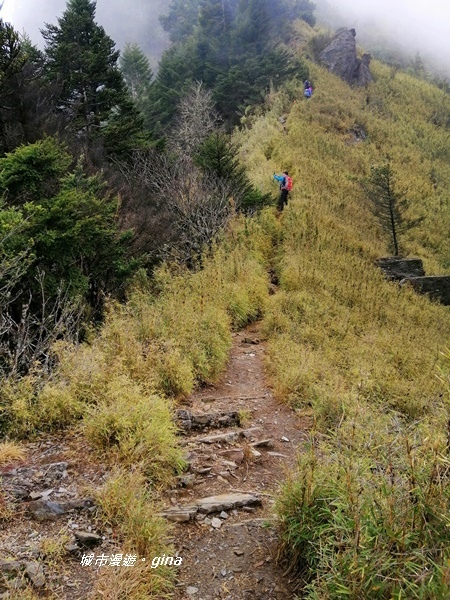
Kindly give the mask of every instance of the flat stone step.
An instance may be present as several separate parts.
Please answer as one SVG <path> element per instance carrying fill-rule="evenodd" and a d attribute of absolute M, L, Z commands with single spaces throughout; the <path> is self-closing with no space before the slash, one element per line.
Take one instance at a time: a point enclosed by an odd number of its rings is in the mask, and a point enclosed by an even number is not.
<path fill-rule="evenodd" d="M 235 401 L 240 402 L 238 401 L 253 400 L 258 400 L 266 398 L 270 393 L 265 393 L 267 394 L 261 395 L 243 396 L 239 395 L 235 396 L 222 396 L 220 397 L 208 396 L 197 398 L 201 401 L 207 403 L 218 401 Z"/>
<path fill-rule="evenodd" d="M 194 414 L 187 410 L 181 409 L 177 411 L 176 415 L 179 426 L 185 431 L 189 431 L 197 429 L 216 428 L 236 426 L 240 426 L 240 419 L 238 411 L 232 411 L 198 414 Z"/>
<path fill-rule="evenodd" d="M 241 508 L 261 505 L 261 497 L 255 493 L 249 492 L 247 493 L 233 493 L 211 496 L 195 500 L 193 503 L 184 506 L 171 508 L 163 512 L 162 516 L 173 522 L 187 522 L 194 519 L 196 513 L 209 514 L 217 512 L 228 511 Z"/>
<path fill-rule="evenodd" d="M 239 432 L 226 432 L 228 433 L 214 435 L 201 438 L 196 438 L 194 441 L 197 443 L 203 443 L 208 444 L 221 443 L 225 442 L 227 443 L 235 441 L 239 438 Z"/>

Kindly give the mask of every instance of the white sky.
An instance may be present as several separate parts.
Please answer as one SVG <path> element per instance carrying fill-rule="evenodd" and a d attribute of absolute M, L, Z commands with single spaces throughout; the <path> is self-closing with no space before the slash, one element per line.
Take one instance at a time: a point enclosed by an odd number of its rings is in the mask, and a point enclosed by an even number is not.
<path fill-rule="evenodd" d="M 341 25 L 358 29 L 358 25 L 381 23 L 386 30 L 394 35 L 400 43 L 407 46 L 414 54 L 418 49 L 421 53 L 432 55 L 442 63 L 450 67 L 450 0 L 314 0 L 320 6 L 326 4 L 336 8 L 342 14 Z M 5 0 L 1 15 L 6 21 L 10 21 L 20 31 L 25 30 L 36 44 L 43 46 L 39 30 L 45 22 L 56 23 L 56 17 L 61 15 L 66 5 L 66 0 Z M 105 26 L 107 32 L 120 45 L 124 42 L 116 32 L 123 32 L 124 24 L 130 32 L 143 26 L 142 19 L 138 19 L 139 23 L 133 23 L 137 15 L 138 0 L 97 0 L 97 16 L 100 23 Z M 120 21 L 120 26 L 114 27 L 116 21 Z"/>
<path fill-rule="evenodd" d="M 137 42 L 148 51 L 153 54 L 160 54 L 161 50 L 168 45 L 160 26 L 151 1 L 133 0 L 97 0 L 96 20 L 105 28 L 106 32 L 116 43 L 118 47 L 122 47 L 126 41 Z M 25 31 L 31 38 L 33 42 L 42 48 L 44 44 L 40 31 L 46 23 L 57 24 L 57 17 L 61 16 L 66 7 L 66 0 L 0 0 L 3 4 L 0 16 L 6 21 L 11 22 L 19 32 Z M 154 0 L 156 5 L 162 6 L 161 0 Z M 155 32 L 155 23 L 157 28 Z M 165 3 L 169 4 L 170 0 Z"/>

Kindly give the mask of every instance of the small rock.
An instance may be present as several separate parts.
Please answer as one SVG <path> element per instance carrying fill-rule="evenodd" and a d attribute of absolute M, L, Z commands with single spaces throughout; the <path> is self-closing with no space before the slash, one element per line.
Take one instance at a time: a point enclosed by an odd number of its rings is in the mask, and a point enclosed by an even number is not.
<path fill-rule="evenodd" d="M 284 436 L 282 436 L 281 439 L 281 441 L 286 442 L 290 442 L 289 438 L 288 438 Z"/>
<path fill-rule="evenodd" d="M 219 519 L 215 517 L 211 519 L 211 526 L 216 529 L 220 529 L 222 525 L 222 521 Z"/>
<path fill-rule="evenodd" d="M 32 500 L 36 500 L 40 498 L 42 498 L 42 492 L 31 492 L 29 495 Z"/>
<path fill-rule="evenodd" d="M 71 544 L 67 544 L 65 547 L 66 551 L 69 553 L 75 553 L 80 550 L 80 548 L 77 544 L 73 543 Z"/>
<path fill-rule="evenodd" d="M 94 533 L 82 531 L 74 531 L 74 535 L 77 540 L 82 546 L 91 547 L 100 544 L 102 541 L 102 537 Z"/>
<path fill-rule="evenodd" d="M 222 511 L 219 516 L 220 516 L 220 518 L 225 520 L 229 518 L 229 515 L 224 511 Z"/>
<path fill-rule="evenodd" d="M 212 467 L 201 467 L 193 469 L 197 474 L 204 475 L 210 473 L 212 469 Z"/>
<path fill-rule="evenodd" d="M 188 488 L 192 488 L 194 485 L 196 477 L 195 474 L 189 474 L 187 475 L 183 475 L 178 478 L 181 486 Z"/>
<path fill-rule="evenodd" d="M 244 555 L 244 551 L 241 550 L 236 548 L 235 550 L 234 548 L 234 554 L 239 557 Z"/>
<path fill-rule="evenodd" d="M 20 562 L 13 560 L 0 560 L 0 572 L 15 572 L 20 570 L 21 566 Z"/>
<path fill-rule="evenodd" d="M 199 590 L 198 588 L 193 586 L 188 586 L 186 590 L 187 595 L 191 596 L 197 594 Z"/>
<path fill-rule="evenodd" d="M 268 455 L 273 457 L 288 458 L 284 454 L 276 452 L 267 452 Z"/>
<path fill-rule="evenodd" d="M 233 461 L 223 460 L 222 463 L 222 465 L 226 466 L 231 469 L 236 469 L 238 465 L 234 462 Z"/>
<path fill-rule="evenodd" d="M 243 429 L 240 433 L 241 436 L 247 438 L 253 438 L 257 435 L 261 435 L 262 433 L 262 429 L 258 427 L 254 427 L 244 430 Z"/>
<path fill-rule="evenodd" d="M 255 448 L 258 447 L 271 447 L 273 446 L 272 439 L 264 439 L 262 440 L 256 441 L 250 444 L 250 446 Z"/>
<path fill-rule="evenodd" d="M 60 516 L 65 514 L 66 510 L 63 504 L 46 500 L 40 499 L 41 500 L 32 501 L 28 503 L 28 509 L 32 515 L 33 518 L 39 521 L 44 521 L 48 520 L 52 521 L 57 520 Z"/>
<path fill-rule="evenodd" d="M 42 564 L 35 562 L 25 562 L 25 571 L 27 575 L 31 581 L 34 587 L 39 588 L 43 587 L 45 584 L 45 578 Z"/>
<path fill-rule="evenodd" d="M 237 464 L 241 464 L 243 462 L 244 458 L 244 450 L 241 448 L 233 448 L 231 449 L 223 450 L 218 453 L 221 456 L 223 456 Z"/>
<path fill-rule="evenodd" d="M 226 569 L 222 569 L 221 572 L 221 574 L 224 578 L 227 574 L 227 573 Z"/>

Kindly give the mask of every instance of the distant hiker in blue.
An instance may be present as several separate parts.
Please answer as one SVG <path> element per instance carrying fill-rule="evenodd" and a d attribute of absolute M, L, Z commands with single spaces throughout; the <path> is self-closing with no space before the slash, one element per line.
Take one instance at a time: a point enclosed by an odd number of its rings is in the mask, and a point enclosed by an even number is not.
<path fill-rule="evenodd" d="M 310 84 L 309 80 L 305 80 L 304 83 L 304 95 L 306 98 L 310 98 L 312 96 L 313 90 L 311 83 Z"/>
<path fill-rule="evenodd" d="M 289 175 L 287 171 L 284 171 L 282 175 L 273 174 L 273 178 L 280 183 L 280 196 L 277 205 L 278 210 L 281 212 L 283 211 L 284 207 L 288 202 L 288 197 L 289 193 L 292 189 L 293 184 L 292 179 Z"/>

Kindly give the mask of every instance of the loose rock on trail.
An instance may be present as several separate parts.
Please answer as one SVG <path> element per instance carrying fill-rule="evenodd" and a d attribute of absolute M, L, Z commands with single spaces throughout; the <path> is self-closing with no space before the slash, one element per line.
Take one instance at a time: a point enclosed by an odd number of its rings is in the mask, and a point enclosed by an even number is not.
<path fill-rule="evenodd" d="M 276 561 L 277 533 L 272 510 L 275 496 L 289 469 L 295 467 L 296 459 L 307 437 L 310 424 L 305 417 L 301 418 L 291 409 L 275 400 L 266 382 L 263 361 L 266 349 L 258 334 L 258 324 L 235 335 L 229 366 L 220 383 L 196 392 L 178 413 L 190 470 L 179 479 L 178 487 L 169 494 L 165 516 L 175 523 L 174 541 L 178 555 L 183 559 L 182 566 L 177 567 L 177 583 L 176 600 L 284 600 L 295 597 L 289 581 Z"/>

